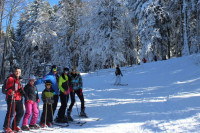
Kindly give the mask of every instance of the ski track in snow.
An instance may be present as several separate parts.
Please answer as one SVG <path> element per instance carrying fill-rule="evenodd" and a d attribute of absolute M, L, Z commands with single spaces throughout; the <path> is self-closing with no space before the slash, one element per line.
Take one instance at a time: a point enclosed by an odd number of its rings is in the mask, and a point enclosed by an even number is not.
<path fill-rule="evenodd" d="M 90 133 L 149 133 L 162 132 L 167 133 L 178 132 L 182 133 L 189 132 L 199 132 L 200 128 L 200 85 L 200 55 L 187 56 L 189 57 L 176 58 L 168 60 L 142 64 L 138 66 L 126 67 L 121 68 L 123 74 L 122 83 L 129 85 L 127 86 L 114 86 L 115 75 L 114 74 L 115 69 L 108 69 L 102 70 L 92 73 L 86 73 L 82 74 L 83 78 L 84 93 L 86 108 L 86 112 L 90 118 L 79 118 L 75 116 L 78 114 L 76 106 L 77 103 L 78 111 L 80 111 L 80 101 L 76 96 L 77 102 L 74 106 L 72 113 L 72 117 L 77 120 L 87 121 L 87 123 L 80 127 L 72 124 L 68 127 L 64 128 L 57 128 L 53 131 L 38 130 L 39 133 L 47 132 Z M 0 126 L 3 127 L 3 124 L 7 107 L 4 94 L 0 94 Z M 37 86 L 41 98 L 41 93 L 44 88 L 44 84 Z M 42 101 L 39 106 L 41 116 L 42 110 Z M 60 105 L 60 101 L 57 108 L 58 112 Z M 54 118 L 56 117 L 57 113 L 56 111 Z M 98 118 L 101 120 L 96 121 Z"/>

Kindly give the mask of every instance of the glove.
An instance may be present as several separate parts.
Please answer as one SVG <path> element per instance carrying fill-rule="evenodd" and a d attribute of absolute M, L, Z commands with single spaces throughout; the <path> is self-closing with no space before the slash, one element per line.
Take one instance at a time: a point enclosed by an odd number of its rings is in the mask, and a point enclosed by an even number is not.
<path fill-rule="evenodd" d="M 67 91 L 65 89 L 64 94 L 65 95 L 67 95 Z"/>
<path fill-rule="evenodd" d="M 33 100 L 27 100 L 26 102 L 30 104 L 33 104 L 34 103 Z"/>
<path fill-rule="evenodd" d="M 38 104 L 40 101 L 40 99 L 37 99 Z"/>
<path fill-rule="evenodd" d="M 80 95 L 83 95 L 82 90 L 81 88 L 80 91 Z"/>

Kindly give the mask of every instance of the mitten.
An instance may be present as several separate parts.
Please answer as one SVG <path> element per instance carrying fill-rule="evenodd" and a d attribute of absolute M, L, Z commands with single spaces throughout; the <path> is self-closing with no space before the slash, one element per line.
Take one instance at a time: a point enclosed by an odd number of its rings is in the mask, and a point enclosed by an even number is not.
<path fill-rule="evenodd" d="M 80 95 L 83 95 L 82 90 L 81 88 L 80 91 Z"/>
<path fill-rule="evenodd" d="M 33 100 L 27 100 L 26 102 L 30 103 L 28 104 L 33 104 L 34 103 Z"/>
<path fill-rule="evenodd" d="M 38 104 L 40 101 L 40 99 L 37 99 Z"/>

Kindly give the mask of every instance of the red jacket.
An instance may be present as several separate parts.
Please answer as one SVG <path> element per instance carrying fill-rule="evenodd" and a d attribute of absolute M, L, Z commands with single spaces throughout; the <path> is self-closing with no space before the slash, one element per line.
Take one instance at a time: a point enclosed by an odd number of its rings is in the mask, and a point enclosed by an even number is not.
<path fill-rule="evenodd" d="M 7 92 L 7 99 L 10 95 L 11 97 L 11 93 L 14 89 L 15 91 L 15 92 L 14 96 L 15 100 L 21 100 L 22 96 L 22 94 L 20 92 L 21 87 L 22 87 L 20 83 L 20 79 L 15 78 L 15 75 L 13 74 L 11 75 L 10 75 L 8 79 L 6 84 L 6 88 L 4 89 L 9 89 Z"/>

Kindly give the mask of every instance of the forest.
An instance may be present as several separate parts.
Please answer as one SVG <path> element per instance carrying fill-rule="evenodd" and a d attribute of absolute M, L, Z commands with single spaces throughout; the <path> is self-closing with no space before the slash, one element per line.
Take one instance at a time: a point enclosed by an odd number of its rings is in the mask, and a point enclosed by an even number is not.
<path fill-rule="evenodd" d="M 16 65 L 22 67 L 22 72 L 25 77 L 31 74 L 42 76 L 43 66 L 55 64 L 61 68 L 66 67 L 72 68 L 72 66 L 76 66 L 80 72 L 88 72 L 106 68 L 112 68 L 118 65 L 121 67 L 141 64 L 144 58 L 149 62 L 166 60 L 172 58 L 190 55 L 191 54 L 200 53 L 200 0 L 93 0 L 89 1 L 75 0 L 60 0 L 58 5 L 51 5 L 47 0 L 35 0 L 28 2 L 25 0 L 1 0 L 0 5 L 0 62 L 1 82 L 12 71 L 12 67 Z M 19 16 L 16 26 L 14 24 L 14 17 Z M 2 25 L 6 22 L 6 26 Z"/>

